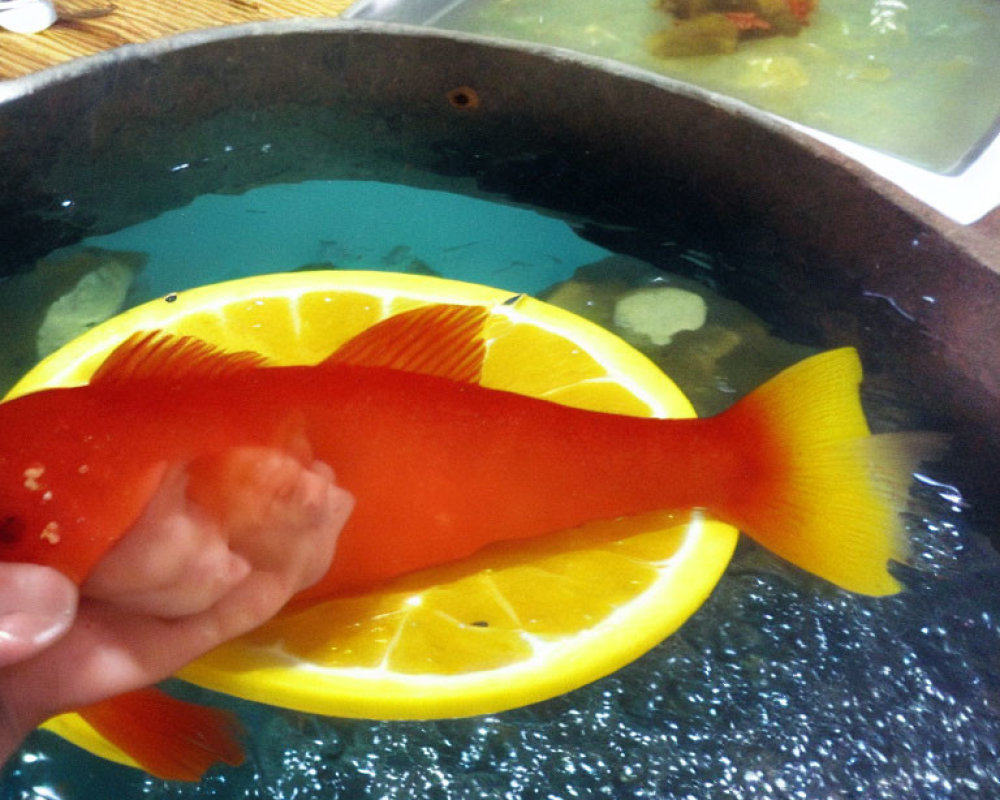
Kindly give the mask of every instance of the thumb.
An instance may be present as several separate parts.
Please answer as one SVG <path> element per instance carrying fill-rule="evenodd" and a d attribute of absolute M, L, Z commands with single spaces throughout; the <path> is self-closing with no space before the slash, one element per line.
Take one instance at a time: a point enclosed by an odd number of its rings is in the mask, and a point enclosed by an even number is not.
<path fill-rule="evenodd" d="M 52 644 L 68 631 L 75 618 L 78 594 L 75 584 L 59 572 L 49 567 L 31 564 L 0 563 L 0 667 L 26 659 Z"/>

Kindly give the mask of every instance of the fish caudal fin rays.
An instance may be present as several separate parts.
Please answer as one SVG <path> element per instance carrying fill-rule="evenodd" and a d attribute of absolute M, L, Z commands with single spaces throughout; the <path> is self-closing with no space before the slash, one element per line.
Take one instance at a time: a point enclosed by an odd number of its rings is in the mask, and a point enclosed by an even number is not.
<path fill-rule="evenodd" d="M 148 688 L 127 693 L 78 710 L 79 714 L 99 733 L 132 758 L 146 771 L 157 777 L 171 780 L 196 781 L 215 763 L 222 762 L 235 766 L 243 763 L 244 755 L 238 739 L 240 728 L 235 716 L 229 713 L 179 700 L 155 688 Z"/>
<path fill-rule="evenodd" d="M 856 351 L 847 348 L 819 354 L 786 370 L 736 404 L 719 418 L 738 440 L 754 442 L 746 477 L 746 491 L 736 492 L 731 520 L 759 543 L 789 561 L 850 591 L 875 596 L 895 593 L 902 587 L 886 568 L 889 560 L 905 561 L 910 550 L 901 512 L 906 508 L 914 471 L 921 461 L 935 459 L 946 446 L 947 438 L 933 433 L 871 434 L 862 410 L 858 388 L 863 374 Z"/>
<path fill-rule="evenodd" d="M 491 312 L 482 306 L 435 304 L 421 307 L 394 315 L 369 328 L 348 341 L 322 363 L 326 365 L 347 364 L 389 368 L 437 376 L 461 382 L 479 383 L 486 348 L 482 330 Z"/>
<path fill-rule="evenodd" d="M 259 354 L 247 351 L 227 353 L 199 339 L 188 336 L 178 336 L 157 330 L 136 332 L 118 345 L 91 377 L 90 384 L 116 384 L 165 376 L 172 379 L 214 377 L 264 366 L 267 360 Z"/>

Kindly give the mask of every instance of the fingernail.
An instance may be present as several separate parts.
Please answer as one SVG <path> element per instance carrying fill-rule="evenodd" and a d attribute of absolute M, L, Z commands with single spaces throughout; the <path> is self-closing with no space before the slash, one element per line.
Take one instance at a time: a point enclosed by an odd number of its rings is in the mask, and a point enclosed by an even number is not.
<path fill-rule="evenodd" d="M 47 614 L 24 612 L 13 612 L 0 617 L 0 639 L 7 643 L 20 643 L 34 649 L 44 647 L 57 639 L 71 626 L 74 616 L 70 609 L 57 614 Z"/>
<path fill-rule="evenodd" d="M 25 657 L 55 641 L 69 629 L 75 617 L 77 601 L 77 591 L 74 584 L 55 570 L 41 566 L 21 564 L 0 564 L 0 660 L 8 663 Z"/>

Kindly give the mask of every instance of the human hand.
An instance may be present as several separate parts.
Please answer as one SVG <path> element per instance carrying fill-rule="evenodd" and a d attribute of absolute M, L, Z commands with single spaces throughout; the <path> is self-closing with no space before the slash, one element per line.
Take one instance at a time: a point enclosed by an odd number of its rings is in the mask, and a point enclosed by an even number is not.
<path fill-rule="evenodd" d="M 280 610 L 292 595 L 318 580 L 330 566 L 338 535 L 354 504 L 350 494 L 334 485 L 332 471 L 322 463 L 305 466 L 284 452 L 262 448 L 236 448 L 214 466 L 224 466 L 194 487 L 193 478 L 207 473 L 203 468 L 169 469 L 140 519 L 98 566 L 83 585 L 75 622 L 61 638 L 51 637 L 47 649 L 21 650 L 26 659 L 0 670 L 0 754 L 6 755 L 28 731 L 51 714 L 88 704 L 161 680 L 208 650 L 263 623 Z M 24 594 L 12 585 L 11 595 Z"/>
<path fill-rule="evenodd" d="M 0 668 L 28 658 L 53 643 L 68 630 L 75 618 L 78 596 L 77 588 L 74 583 L 53 568 L 32 564 L 0 563 Z"/>
<path fill-rule="evenodd" d="M 340 531 L 352 507 L 348 494 L 336 486 L 331 468 L 319 461 L 306 467 L 285 452 L 264 447 L 243 447 L 168 471 L 135 527 L 101 561 L 82 586 L 83 596 L 113 603 L 119 608 L 170 619 L 205 611 L 254 571 L 268 574 L 272 590 L 294 592 L 313 584 L 328 570 L 336 542 L 329 530 Z"/>

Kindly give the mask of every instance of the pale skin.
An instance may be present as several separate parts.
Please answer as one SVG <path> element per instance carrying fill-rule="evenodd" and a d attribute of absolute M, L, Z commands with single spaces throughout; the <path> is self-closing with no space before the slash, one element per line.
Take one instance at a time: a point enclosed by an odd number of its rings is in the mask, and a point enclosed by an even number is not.
<path fill-rule="evenodd" d="M 214 463 L 215 484 L 201 466 L 196 490 L 186 467 L 163 465 L 161 482 L 140 518 L 79 588 L 55 570 L 33 565 L 0 563 L 0 764 L 14 752 L 26 734 L 51 715 L 155 683 L 217 645 L 257 627 L 278 612 L 295 593 L 315 583 L 329 569 L 338 536 L 354 505 L 350 494 L 335 484 L 332 469 L 320 462 L 305 463 L 281 450 L 239 447 Z"/>

